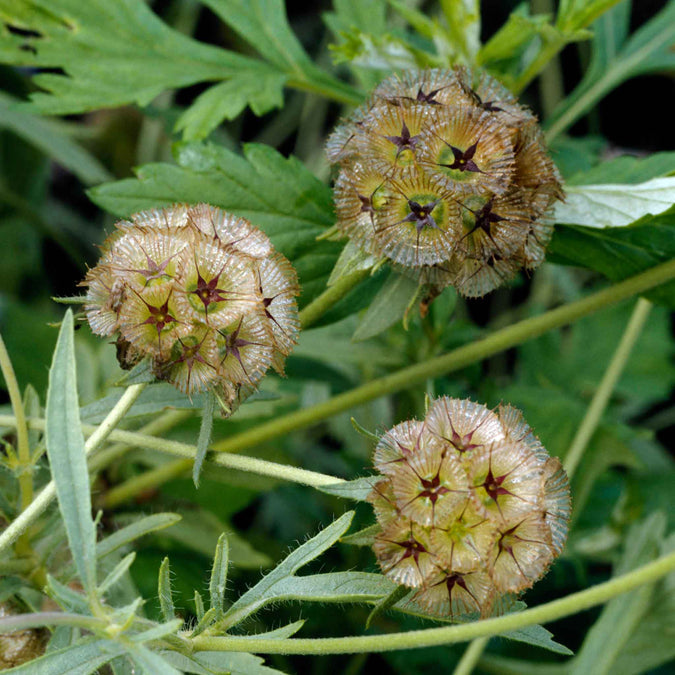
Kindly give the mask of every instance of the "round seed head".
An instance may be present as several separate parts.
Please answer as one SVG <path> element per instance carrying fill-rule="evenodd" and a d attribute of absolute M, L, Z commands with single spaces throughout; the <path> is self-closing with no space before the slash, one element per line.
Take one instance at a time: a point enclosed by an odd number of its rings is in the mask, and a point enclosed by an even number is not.
<path fill-rule="evenodd" d="M 116 224 L 116 229 L 102 246 L 103 258 L 87 275 L 82 284 L 87 287 L 86 313 L 93 331 L 101 335 L 117 335 L 118 358 L 122 367 L 130 367 L 147 356 L 157 377 L 170 382 L 187 394 L 213 389 L 230 412 L 253 391 L 271 364 L 281 374 L 285 359 L 295 343 L 299 327 L 295 297 L 299 292 L 296 274 L 289 262 L 273 248 L 267 236 L 244 219 L 234 217 L 208 204 L 192 206 L 182 205 L 142 212 Z"/>

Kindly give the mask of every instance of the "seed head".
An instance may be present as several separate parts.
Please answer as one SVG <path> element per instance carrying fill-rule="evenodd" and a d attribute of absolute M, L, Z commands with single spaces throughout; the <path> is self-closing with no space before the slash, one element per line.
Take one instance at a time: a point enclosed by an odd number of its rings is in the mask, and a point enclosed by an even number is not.
<path fill-rule="evenodd" d="M 470 401 L 441 397 L 432 403 L 423 421 L 405 421 L 383 434 L 374 452 L 374 464 L 384 477 L 375 484 L 367 500 L 372 503 L 381 532 L 377 536 L 373 548 L 383 573 L 398 583 L 419 589 L 413 597 L 416 604 L 431 612 L 457 618 L 464 613 L 487 615 L 504 594 L 521 592 L 541 577 L 564 546 L 570 515 L 570 492 L 567 477 L 558 459 L 551 458 L 515 408 L 501 405 L 496 412 Z"/>
<path fill-rule="evenodd" d="M 103 245 L 103 256 L 81 284 L 87 288 L 86 314 L 93 332 L 102 336 L 117 335 L 118 357 L 123 367 L 129 367 L 147 356 L 157 377 L 170 382 L 188 395 L 205 390 L 216 390 L 231 411 L 253 391 L 270 366 L 282 375 L 285 359 L 295 343 L 299 325 L 295 296 L 299 293 L 296 274 L 288 260 L 274 249 L 266 235 L 247 221 L 205 204 L 193 206 L 181 205 L 135 214 L 130 221 L 121 221 Z"/>
<path fill-rule="evenodd" d="M 513 278 L 522 269 L 533 269 L 541 263 L 553 229 L 548 214 L 555 201 L 563 198 L 559 174 L 548 156 L 536 118 L 501 84 L 484 72 L 460 68 L 411 71 L 388 78 L 375 89 L 371 98 L 335 129 L 327 143 L 328 160 L 340 164 L 335 193 L 338 228 L 368 253 L 389 260 L 437 291 L 451 283 L 465 296 L 480 296 Z"/>

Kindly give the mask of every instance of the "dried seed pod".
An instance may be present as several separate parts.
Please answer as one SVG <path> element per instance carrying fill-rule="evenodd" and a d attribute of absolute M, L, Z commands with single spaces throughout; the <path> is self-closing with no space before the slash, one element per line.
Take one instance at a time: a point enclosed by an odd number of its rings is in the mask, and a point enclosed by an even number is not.
<path fill-rule="evenodd" d="M 520 592 L 541 577 L 564 546 L 570 515 L 570 492 L 568 479 L 558 459 L 550 457 L 516 408 L 501 405 L 497 412 L 470 401 L 442 397 L 431 403 L 424 421 L 411 420 L 396 425 L 381 437 L 374 451 L 374 463 L 383 478 L 375 483 L 369 497 L 382 530 L 375 540 L 374 551 L 383 572 L 399 584 L 419 588 L 413 599 L 420 608 L 458 618 L 462 613 L 488 615 L 502 594 Z"/>
<path fill-rule="evenodd" d="M 129 367 L 145 357 L 150 358 L 155 376 L 171 383 L 188 395 L 205 390 L 216 391 L 231 411 L 254 389 L 271 365 L 282 374 L 285 360 L 296 341 L 299 325 L 295 296 L 299 293 L 297 275 L 288 260 L 274 249 L 266 235 L 247 221 L 205 204 L 195 206 L 181 205 L 136 214 L 128 221 L 120 221 L 102 247 L 103 255 L 97 266 L 90 270 L 82 283 L 87 289 L 86 314 L 93 332 L 102 336 L 118 335 L 118 356 L 122 367 Z"/>
<path fill-rule="evenodd" d="M 537 120 L 503 85 L 482 71 L 460 67 L 407 72 L 392 76 L 378 85 L 371 98 L 333 131 L 326 146 L 329 160 L 340 165 L 335 192 L 338 229 L 371 255 L 380 256 L 430 287 L 431 297 L 451 283 L 466 297 L 480 296 L 515 277 L 521 269 L 534 270 L 542 261 L 553 227 L 548 215 L 555 201 L 563 198 L 560 176 L 547 154 Z"/>

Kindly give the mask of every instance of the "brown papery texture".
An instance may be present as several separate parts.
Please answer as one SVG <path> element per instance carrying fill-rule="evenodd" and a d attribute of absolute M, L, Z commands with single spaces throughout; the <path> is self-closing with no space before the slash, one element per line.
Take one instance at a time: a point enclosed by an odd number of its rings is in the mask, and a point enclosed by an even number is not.
<path fill-rule="evenodd" d="M 338 229 L 367 253 L 389 260 L 398 268 L 438 291 L 451 284 L 464 296 L 481 296 L 513 278 L 522 269 L 531 270 L 541 264 L 554 227 L 548 215 L 555 201 L 563 198 L 561 179 L 546 150 L 537 120 L 505 87 L 484 72 L 459 67 L 405 72 L 382 81 L 368 100 L 337 127 L 327 141 L 328 160 L 339 165 L 335 196 Z"/>
<path fill-rule="evenodd" d="M 86 315 L 93 332 L 103 336 L 117 336 L 118 359 L 123 368 L 130 368 L 145 358 L 150 360 L 154 374 L 161 380 L 166 380 L 188 395 L 204 391 L 216 392 L 227 413 L 233 411 L 256 387 L 270 366 L 282 375 L 286 358 L 295 344 L 299 328 L 298 310 L 295 298 L 299 293 L 297 276 L 290 262 L 273 247 L 267 236 L 248 221 L 206 204 L 180 205 L 135 214 L 129 220 L 116 223 L 114 231 L 103 244 L 101 260 L 87 275 L 82 283 L 87 289 Z"/>
<path fill-rule="evenodd" d="M 384 574 L 400 585 L 417 589 L 411 601 L 433 615 L 458 618 L 474 614 L 488 616 L 509 595 L 521 592 L 542 577 L 563 548 L 567 536 L 571 507 L 569 481 L 558 459 L 550 457 L 517 410 L 505 405 L 494 411 L 472 401 L 441 397 L 431 404 L 424 420 L 399 423 L 381 437 L 374 453 L 374 466 L 382 475 L 368 497 L 381 530 L 372 546 Z"/>

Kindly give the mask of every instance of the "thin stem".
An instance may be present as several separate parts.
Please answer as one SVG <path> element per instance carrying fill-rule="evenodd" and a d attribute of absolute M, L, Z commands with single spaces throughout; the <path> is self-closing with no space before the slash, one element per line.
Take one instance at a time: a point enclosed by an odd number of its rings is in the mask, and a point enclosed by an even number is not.
<path fill-rule="evenodd" d="M 143 426 L 138 429 L 138 433 L 150 436 L 156 436 L 169 430 L 193 415 L 193 410 L 172 410 L 165 413 L 156 419 Z M 94 473 L 104 468 L 137 446 L 132 443 L 118 443 L 102 450 L 90 458 L 88 465 L 90 473 Z"/>
<path fill-rule="evenodd" d="M 652 583 L 675 570 L 675 551 L 626 574 L 596 585 L 590 588 L 524 611 L 466 624 L 462 624 L 383 635 L 372 635 L 337 638 L 304 639 L 296 638 L 284 640 L 233 636 L 215 637 L 200 635 L 192 640 L 194 651 L 242 651 L 255 653 L 318 654 L 322 655 L 344 653 L 377 652 L 435 646 L 468 641 L 477 638 L 490 637 L 536 624 L 547 623 L 604 603 L 612 598 L 646 584 Z"/>
<path fill-rule="evenodd" d="M 303 77 L 289 77 L 286 83 L 286 86 L 300 91 L 313 93 L 342 104 L 356 106 L 364 102 L 365 97 L 360 91 L 326 74 L 320 78 L 307 78 L 303 73 Z"/>
<path fill-rule="evenodd" d="M 21 509 L 25 510 L 33 500 L 33 488 L 32 465 L 28 431 L 22 397 L 10 357 L 3 339 L 0 334 L 0 365 L 16 420 L 17 452 L 18 464 L 18 478 L 21 501 Z"/>
<path fill-rule="evenodd" d="M 336 283 L 329 287 L 302 310 L 299 315 L 302 330 L 310 327 L 335 304 L 344 297 L 357 285 L 370 274 L 370 269 L 355 272 L 338 280 Z"/>
<path fill-rule="evenodd" d="M 338 395 L 322 403 L 284 415 L 213 444 L 212 450 L 222 453 L 237 453 L 318 422 L 379 397 L 400 391 L 425 381 L 460 369 L 554 329 L 569 324 L 602 308 L 626 299 L 675 278 L 675 259 L 577 301 L 504 328 L 483 339 L 456 349 L 447 354 L 401 370 Z M 169 480 L 181 475 L 191 467 L 190 461 L 177 461 L 136 477 L 114 489 L 128 499 L 134 496 L 128 483 L 132 483 L 139 491 L 160 485 L 159 479 Z M 211 455 L 211 461 L 217 461 L 217 456 Z M 172 452 L 165 447 L 159 447 L 163 451 Z"/>
<path fill-rule="evenodd" d="M 483 637 L 479 638 L 476 638 L 470 643 L 454 670 L 452 675 L 471 675 L 471 674 L 487 645 L 489 641 L 490 637 Z"/>
<path fill-rule="evenodd" d="M 627 363 L 633 348 L 642 331 L 651 310 L 651 303 L 641 297 L 636 304 L 630 319 L 598 387 L 595 392 L 590 404 L 567 453 L 564 460 L 564 465 L 569 478 L 573 476 L 587 446 L 598 426 L 618 381 Z"/>
<path fill-rule="evenodd" d="M 86 630 L 90 630 L 105 629 L 107 623 L 106 621 L 88 616 L 78 615 L 61 612 L 37 612 L 33 613 L 12 615 L 0 618 L 0 634 L 4 634 L 34 628 L 40 628 L 46 626 L 67 626 L 80 627 Z"/>
<path fill-rule="evenodd" d="M 28 529 L 47 508 L 56 495 L 56 487 L 54 481 L 50 481 L 30 504 L 0 535 L 0 553 L 9 546 Z M 145 383 L 130 386 L 98 427 L 91 427 L 91 432 L 85 446 L 85 454 L 90 454 L 112 433 L 114 428 L 130 408 L 145 388 Z M 32 428 L 40 428 L 30 422 L 29 423 Z M 44 419 L 41 428 L 45 428 Z"/>

